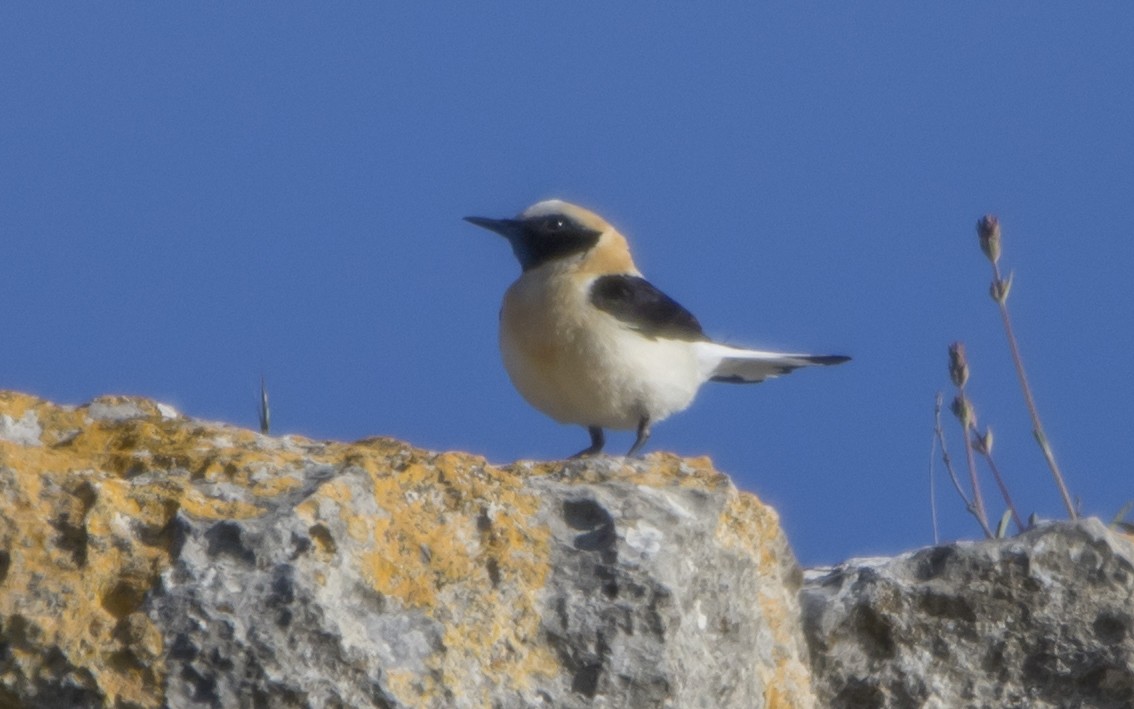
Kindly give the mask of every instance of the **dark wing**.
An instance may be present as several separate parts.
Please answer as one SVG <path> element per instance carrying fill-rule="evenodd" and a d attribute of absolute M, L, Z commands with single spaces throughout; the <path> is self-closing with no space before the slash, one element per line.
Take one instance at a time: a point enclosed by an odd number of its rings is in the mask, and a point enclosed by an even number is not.
<path fill-rule="evenodd" d="M 596 279 L 591 286 L 590 301 L 597 308 L 624 322 L 630 327 L 651 338 L 662 338 L 694 341 L 707 339 L 697 319 L 686 309 L 641 277 L 628 275 L 606 275 Z"/>

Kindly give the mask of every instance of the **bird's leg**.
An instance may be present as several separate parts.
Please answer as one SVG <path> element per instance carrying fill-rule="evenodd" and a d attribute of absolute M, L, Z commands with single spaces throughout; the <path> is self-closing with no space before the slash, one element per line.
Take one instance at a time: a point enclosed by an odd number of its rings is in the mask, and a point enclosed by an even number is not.
<path fill-rule="evenodd" d="M 648 416 L 643 415 L 639 422 L 637 430 L 637 437 L 634 443 L 626 455 L 628 457 L 634 457 L 637 452 L 643 447 L 650 437 L 650 420 Z"/>
<path fill-rule="evenodd" d="M 602 428 L 597 426 L 589 426 L 588 430 L 591 440 L 591 445 L 587 448 L 571 456 L 572 459 L 591 456 L 599 454 L 602 450 L 605 444 L 604 432 Z"/>

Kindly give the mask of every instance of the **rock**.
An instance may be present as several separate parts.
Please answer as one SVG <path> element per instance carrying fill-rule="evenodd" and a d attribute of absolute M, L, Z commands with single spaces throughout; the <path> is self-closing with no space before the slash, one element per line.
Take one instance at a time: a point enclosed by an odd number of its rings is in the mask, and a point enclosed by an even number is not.
<path fill-rule="evenodd" d="M 1010 539 L 936 547 L 887 559 L 852 560 L 832 568 L 808 571 L 801 599 L 817 694 L 821 705 L 834 708 L 909 707 L 1013 707 L 1032 709 L 1055 707 L 1129 708 L 1134 706 L 1134 543 L 1091 518 L 1077 523 L 1051 523 Z"/>
<path fill-rule="evenodd" d="M 28 396 L 0 392 L 0 706 L 71 707 L 529 707 L 813 707 L 796 592 L 801 578 L 773 510 L 734 486 L 707 461 L 654 454 L 642 461 L 616 458 L 494 467 L 475 455 L 428 452 L 382 437 L 348 444 L 269 436 L 188 418 L 144 398 L 104 397 L 81 407 L 57 406 Z"/>

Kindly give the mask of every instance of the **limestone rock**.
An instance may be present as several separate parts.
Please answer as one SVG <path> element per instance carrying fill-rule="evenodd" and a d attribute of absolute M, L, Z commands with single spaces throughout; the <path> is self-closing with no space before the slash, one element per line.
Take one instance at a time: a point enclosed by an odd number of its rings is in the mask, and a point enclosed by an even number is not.
<path fill-rule="evenodd" d="M 813 702 L 796 595 L 800 575 L 772 510 L 712 469 L 709 461 L 655 454 L 640 462 L 617 458 L 495 467 L 473 455 L 427 452 L 387 438 L 344 444 L 271 436 L 183 417 L 171 409 L 142 399 L 106 397 L 81 407 L 61 407 L 21 394 L 0 393 L 0 706 L 71 707 L 529 707 L 811 707 Z M 1117 636 L 1128 621 L 1118 617 L 1100 626 Z"/>
<path fill-rule="evenodd" d="M 970 707 L 1041 709 L 1052 707 L 1127 708 L 1134 706 L 1134 543 L 1093 519 L 1075 523 L 1052 523 L 1010 539 L 936 547 L 887 559 L 852 560 L 833 568 L 809 571 L 801 596 L 817 694 L 821 705 L 834 708 L 909 707 L 943 708 Z"/>

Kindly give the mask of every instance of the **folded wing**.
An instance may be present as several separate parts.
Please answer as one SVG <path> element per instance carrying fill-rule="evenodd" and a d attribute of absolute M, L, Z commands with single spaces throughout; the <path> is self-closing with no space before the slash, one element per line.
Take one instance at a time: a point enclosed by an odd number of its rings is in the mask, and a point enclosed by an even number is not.
<path fill-rule="evenodd" d="M 606 312 L 647 337 L 692 341 L 705 340 L 701 325 L 693 315 L 685 308 L 640 276 L 625 274 L 599 276 L 591 285 L 590 300 L 595 307 Z"/>

